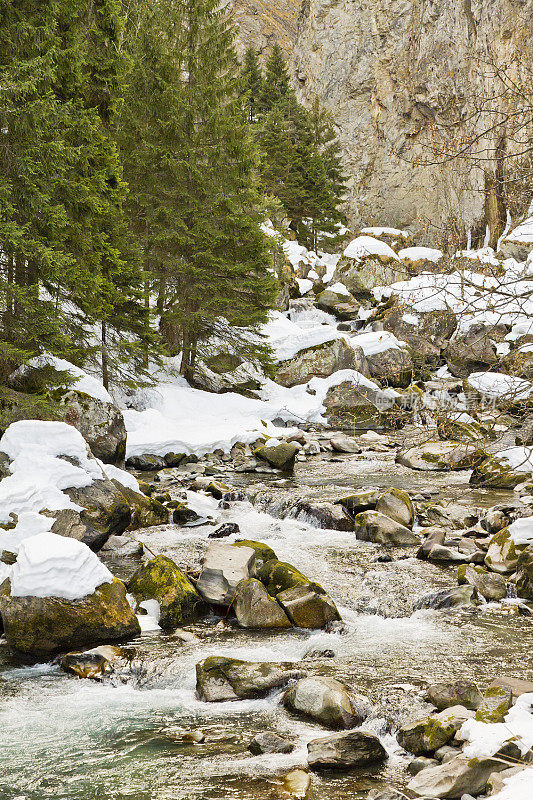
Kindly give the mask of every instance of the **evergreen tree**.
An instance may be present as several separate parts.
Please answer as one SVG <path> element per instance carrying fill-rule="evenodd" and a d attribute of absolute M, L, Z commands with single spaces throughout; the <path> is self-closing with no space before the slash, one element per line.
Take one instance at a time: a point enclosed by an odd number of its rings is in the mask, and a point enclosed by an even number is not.
<path fill-rule="evenodd" d="M 275 42 L 265 66 L 265 75 L 263 83 L 263 90 L 261 104 L 266 112 L 270 111 L 276 105 L 293 102 L 295 98 L 294 93 L 290 84 L 290 79 L 281 47 Z"/>
<path fill-rule="evenodd" d="M 144 252 L 145 266 L 158 285 L 158 308 L 161 318 L 161 328 L 169 344 L 182 352 L 181 370 L 186 379 L 193 380 L 197 356 L 209 348 L 208 340 L 215 334 L 226 339 L 229 325 L 253 329 L 265 320 L 276 286 L 268 267 L 267 243 L 260 229 L 260 200 L 256 187 L 256 153 L 243 106 L 243 87 L 233 46 L 234 29 L 216 0 L 182 0 L 178 3 L 164 0 L 152 6 L 129 41 L 132 68 L 120 129 L 121 144 L 130 190 L 130 206 L 134 227 Z M 260 351 L 247 334 L 238 342 L 243 352 Z"/>
<path fill-rule="evenodd" d="M 252 47 L 248 47 L 244 57 L 242 73 L 244 81 L 244 86 L 246 93 L 246 101 L 248 109 L 250 123 L 256 122 L 259 118 L 262 108 L 264 85 L 263 77 L 256 50 Z"/>

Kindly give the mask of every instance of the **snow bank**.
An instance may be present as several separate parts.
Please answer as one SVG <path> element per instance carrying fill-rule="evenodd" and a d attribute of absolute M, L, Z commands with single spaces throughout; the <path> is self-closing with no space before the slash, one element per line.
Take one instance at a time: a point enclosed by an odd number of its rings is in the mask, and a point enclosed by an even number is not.
<path fill-rule="evenodd" d="M 508 527 L 509 532 L 514 543 L 518 545 L 528 545 L 533 543 L 533 516 L 518 519 Z"/>
<path fill-rule="evenodd" d="M 423 260 L 435 263 L 439 261 L 443 257 L 443 253 L 441 250 L 425 247 L 410 247 L 401 249 L 398 253 L 399 260 L 419 261 Z"/>
<path fill-rule="evenodd" d="M 43 510 L 80 509 L 62 491 L 71 488 L 83 488 L 102 476 L 102 471 L 97 461 L 89 458 L 86 444 L 79 431 L 63 422 L 25 420 L 11 424 L 0 440 L 0 451 L 6 453 L 11 460 L 10 467 L 11 474 L 0 482 L 0 523 L 8 523 L 11 514 L 20 514 L 24 512 L 39 512 Z"/>
<path fill-rule="evenodd" d="M 406 347 L 406 343 L 397 339 L 393 333 L 386 331 L 378 331 L 376 332 L 371 332 L 350 336 L 349 340 L 352 347 L 358 346 L 362 348 L 365 356 L 372 356 L 386 351 L 392 349 L 399 349 Z"/>
<path fill-rule="evenodd" d="M 340 282 L 338 282 L 328 287 L 330 291 L 331 291 L 339 295 L 350 296 L 351 294 L 345 285 Z"/>
<path fill-rule="evenodd" d="M 104 583 L 111 583 L 113 579 L 111 572 L 103 565 L 95 554 L 84 544 L 74 539 L 60 536 L 49 532 L 44 532 L 26 539 L 20 546 L 18 557 L 11 570 L 11 596 L 58 597 L 69 600 L 77 600 L 93 593 L 97 587 Z"/>
<path fill-rule="evenodd" d="M 300 351 L 307 348 L 320 345 L 339 338 L 343 338 L 343 334 L 337 330 L 334 326 L 319 324 L 303 328 L 279 312 L 271 312 L 268 323 L 262 327 L 262 331 L 272 349 L 277 361 L 284 361 L 292 358 Z"/>
<path fill-rule="evenodd" d="M 104 472 L 110 480 L 114 480 L 123 486 L 137 492 L 140 492 L 139 484 L 136 478 L 132 474 L 113 465 L 109 464 L 105 464 L 98 460 L 98 462 Z"/>
<path fill-rule="evenodd" d="M 512 231 L 505 237 L 508 241 L 521 243 L 524 244 L 531 244 L 533 247 L 533 217 L 529 217 Z"/>
<path fill-rule="evenodd" d="M 533 448 L 529 447 L 520 447 L 518 446 L 505 449 L 496 453 L 495 457 L 507 464 L 509 468 L 514 470 L 518 469 L 522 472 L 533 471 Z"/>
<path fill-rule="evenodd" d="M 28 371 L 28 367 L 40 368 L 46 366 L 50 366 L 54 369 L 61 372 L 68 372 L 70 376 L 76 379 L 71 388 L 77 391 L 82 392 L 100 401 L 112 403 L 113 399 L 98 379 L 90 375 L 83 370 L 67 361 L 56 357 L 50 354 L 42 354 L 33 358 L 24 366 L 20 367 L 15 374 L 24 374 Z"/>
<path fill-rule="evenodd" d="M 351 242 L 344 251 L 344 257 L 351 258 L 357 260 L 361 260 L 366 257 L 371 255 L 390 258 L 388 259 L 400 261 L 397 255 L 388 244 L 370 236 L 365 235 L 358 237 Z"/>
<path fill-rule="evenodd" d="M 491 796 L 491 800 L 531 800 L 533 783 L 533 768 L 529 767 L 514 775 L 504 779 L 504 788 L 496 794 Z"/>
<path fill-rule="evenodd" d="M 471 718 L 462 725 L 460 732 L 462 738 L 470 743 L 463 749 L 467 757 L 486 758 L 495 754 L 508 739 L 512 738 L 524 755 L 533 745 L 533 693 L 527 693 L 520 696 L 507 714 L 503 723 L 484 723 Z"/>
<path fill-rule="evenodd" d="M 300 295 L 304 295 L 308 293 L 313 287 L 313 281 L 308 279 L 300 278 L 296 278 L 296 280 L 299 290 Z"/>
<path fill-rule="evenodd" d="M 511 401 L 525 400 L 529 397 L 533 389 L 533 384 L 526 380 L 514 376 L 493 372 L 479 372 L 470 374 L 467 380 L 469 385 L 489 399 L 500 399 L 505 398 Z"/>

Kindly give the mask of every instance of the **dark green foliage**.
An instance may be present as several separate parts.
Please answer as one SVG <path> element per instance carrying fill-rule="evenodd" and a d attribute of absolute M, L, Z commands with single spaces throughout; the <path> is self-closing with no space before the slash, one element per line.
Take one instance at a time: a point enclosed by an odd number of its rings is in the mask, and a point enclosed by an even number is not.
<path fill-rule="evenodd" d="M 157 286 L 161 329 L 171 352 L 182 351 L 182 374 L 192 380 L 197 356 L 210 351 L 208 340 L 214 335 L 231 342 L 235 350 L 250 355 L 264 350 L 256 340 L 251 340 L 249 332 L 265 321 L 275 290 L 275 282 L 268 268 L 269 260 L 266 240 L 260 230 L 261 205 L 255 182 L 257 156 L 243 105 L 244 89 L 233 47 L 234 31 L 215 0 L 185 0 L 179 3 L 164 1 L 148 8 L 139 5 L 130 18 L 128 48 L 132 65 L 120 128 L 120 139 L 130 193 L 129 208 L 134 230 L 144 254 L 144 266 L 152 284 Z"/>
<path fill-rule="evenodd" d="M 248 110 L 249 121 L 252 123 L 258 120 L 262 108 L 264 88 L 264 82 L 262 73 L 258 58 L 257 53 L 253 47 L 249 47 L 245 53 L 242 70 L 244 87 L 246 94 L 246 103 Z"/>

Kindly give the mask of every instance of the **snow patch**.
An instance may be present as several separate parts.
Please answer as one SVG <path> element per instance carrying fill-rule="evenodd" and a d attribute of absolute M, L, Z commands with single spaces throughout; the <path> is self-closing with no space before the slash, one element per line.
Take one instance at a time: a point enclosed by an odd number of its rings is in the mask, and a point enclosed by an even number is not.
<path fill-rule="evenodd" d="M 361 260 L 368 256 L 372 255 L 386 257 L 398 261 L 400 260 L 397 255 L 390 246 L 383 242 L 370 236 L 363 235 L 358 237 L 351 242 L 344 251 L 344 257 L 351 258 L 357 260 Z"/>
<path fill-rule="evenodd" d="M 401 249 L 398 253 L 399 260 L 408 260 L 413 262 L 420 261 L 429 261 L 436 263 L 443 257 L 443 253 L 441 250 L 425 247 L 410 247 Z"/>
<path fill-rule="evenodd" d="M 61 372 L 68 372 L 70 376 L 76 379 L 70 388 L 76 391 L 82 392 L 90 396 L 103 402 L 113 403 L 113 399 L 98 379 L 90 375 L 82 369 L 63 359 L 58 358 L 50 354 L 45 353 L 37 356 L 28 361 L 27 365 L 22 366 L 16 371 L 15 375 L 23 375 L 27 373 L 31 367 L 40 368 L 47 366 L 51 366 L 54 370 Z"/>

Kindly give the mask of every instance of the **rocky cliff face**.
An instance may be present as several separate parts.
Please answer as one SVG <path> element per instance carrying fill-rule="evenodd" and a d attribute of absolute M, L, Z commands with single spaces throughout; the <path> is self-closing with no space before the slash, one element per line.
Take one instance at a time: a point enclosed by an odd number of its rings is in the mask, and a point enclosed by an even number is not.
<path fill-rule="evenodd" d="M 484 230 L 484 215 L 489 219 L 493 244 L 502 230 L 509 198 L 505 198 L 510 163 L 506 155 L 524 147 L 532 128 L 516 142 L 516 118 L 510 117 L 508 125 L 502 126 L 503 115 L 494 115 L 495 110 L 514 113 L 522 101 L 507 89 L 504 94 L 494 66 L 501 69 L 529 93 L 529 116 L 533 107 L 531 67 L 533 52 L 533 0 L 311 0 L 303 0 L 290 63 L 300 99 L 307 104 L 317 95 L 336 118 L 350 180 L 349 213 L 353 225 L 377 223 L 426 231 L 433 240 L 444 226 L 461 238 L 470 227 Z M 464 140 L 490 126 L 495 118 L 499 124 L 490 134 L 482 136 L 476 151 L 486 150 L 482 160 L 455 159 L 442 162 L 441 151 L 460 152 Z M 515 200 L 514 213 L 526 210 Z M 275 15 L 275 2 L 269 13 Z"/>
<path fill-rule="evenodd" d="M 287 58 L 291 57 L 297 33 L 297 26 L 300 10 L 300 0 L 242 0 L 232 0 L 231 4 L 233 9 L 234 16 L 239 29 L 237 49 L 241 55 L 251 43 L 258 50 L 261 55 L 266 55 L 272 45 L 277 41 L 284 51 Z"/>

